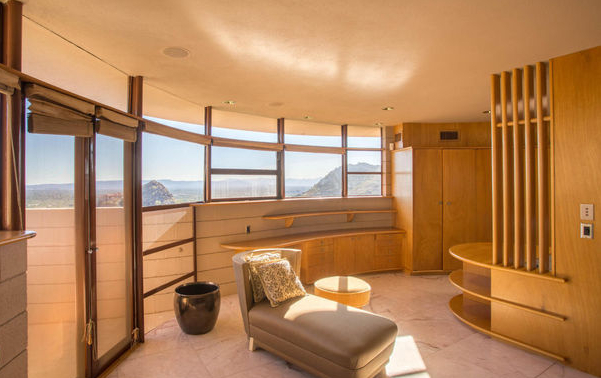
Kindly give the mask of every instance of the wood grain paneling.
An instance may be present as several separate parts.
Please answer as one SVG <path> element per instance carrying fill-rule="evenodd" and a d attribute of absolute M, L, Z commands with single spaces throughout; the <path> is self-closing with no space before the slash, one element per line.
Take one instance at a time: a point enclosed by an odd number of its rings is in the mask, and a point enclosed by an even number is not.
<path fill-rule="evenodd" d="M 599 209 L 601 202 L 601 171 L 598 166 L 601 159 L 601 86 L 601 46 L 593 49 L 552 60 L 554 128 L 554 194 L 555 212 L 553 230 L 557 274 L 571 278 L 567 285 L 568 293 L 561 298 L 571 320 L 564 330 L 566 337 L 564 341 L 570 360 L 574 366 L 595 375 L 601 375 L 601 329 L 600 325 L 601 303 L 598 299 L 601 295 L 601 281 L 598 276 L 601 263 L 601 238 L 596 234 L 593 239 L 580 239 L 579 234 L 579 203 L 595 203 L 597 215 L 592 223 L 599 229 Z"/>
<path fill-rule="evenodd" d="M 458 147 L 489 147 L 491 142 L 491 129 L 487 122 L 475 122 L 473 123 L 405 123 L 396 126 L 395 133 L 402 132 L 402 147 L 443 147 L 447 148 Z M 459 131 L 459 140 L 440 140 L 440 131 Z"/>
<path fill-rule="evenodd" d="M 413 270 L 443 270 L 443 264 L 443 210 L 443 165 L 443 150 L 431 149 L 415 150 L 413 160 L 413 204 L 415 209 L 413 223 Z"/>
<path fill-rule="evenodd" d="M 453 258 L 448 251 L 451 246 L 467 242 L 474 241 L 476 225 L 476 182 L 475 159 L 475 150 L 443 150 L 443 186 L 442 191 L 443 197 L 443 221 L 442 232 L 443 270 L 453 270 L 461 268 L 461 262 Z"/>

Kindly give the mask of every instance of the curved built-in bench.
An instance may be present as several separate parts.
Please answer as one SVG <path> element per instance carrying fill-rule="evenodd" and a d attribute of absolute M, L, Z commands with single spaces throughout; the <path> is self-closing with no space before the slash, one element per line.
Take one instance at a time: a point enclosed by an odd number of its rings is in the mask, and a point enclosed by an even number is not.
<path fill-rule="evenodd" d="M 379 271 L 398 270 L 402 269 L 401 248 L 401 237 L 405 234 L 404 230 L 393 228 L 365 228 L 357 229 L 332 230 L 295 234 L 231 243 L 222 243 L 220 247 L 240 251 L 266 248 L 289 247 L 303 250 L 301 265 L 301 280 L 305 283 L 311 283 L 321 278 L 336 275 L 347 275 Z"/>
<path fill-rule="evenodd" d="M 463 262 L 463 269 L 452 272 L 449 277 L 450 282 L 464 292 L 450 299 L 449 308 L 458 319 L 475 329 L 490 336 L 563 362 L 566 358 L 546 346 L 547 341 L 537 341 L 535 327 L 543 326 L 550 329 L 556 328 L 557 322 L 564 322 L 567 318 L 548 309 L 543 298 L 546 291 L 552 292 L 557 285 L 562 285 L 566 280 L 548 273 L 544 274 L 492 264 L 492 243 L 470 243 L 453 246 L 449 250 L 451 255 Z M 547 290 L 541 290 L 548 286 Z"/>

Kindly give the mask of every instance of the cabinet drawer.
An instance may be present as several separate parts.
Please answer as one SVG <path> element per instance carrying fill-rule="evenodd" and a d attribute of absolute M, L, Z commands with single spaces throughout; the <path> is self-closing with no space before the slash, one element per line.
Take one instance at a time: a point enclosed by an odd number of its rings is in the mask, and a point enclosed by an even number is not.
<path fill-rule="evenodd" d="M 384 256 L 399 255 L 400 253 L 400 245 L 378 245 L 375 250 L 375 255 L 378 256 Z"/>
<path fill-rule="evenodd" d="M 376 235 L 376 246 L 391 246 L 396 245 L 396 246 L 400 245 L 402 239 L 402 235 L 400 234 L 378 234 L 380 235 Z"/>
<path fill-rule="evenodd" d="M 334 240 L 333 242 L 333 238 L 323 238 L 325 239 L 314 240 L 305 242 L 305 248 L 307 249 L 324 246 L 328 246 L 332 245 L 333 247 Z"/>
<path fill-rule="evenodd" d="M 396 255 L 382 256 L 375 256 L 374 261 L 374 267 L 376 270 L 397 269 L 401 269 L 401 258 L 400 253 Z"/>

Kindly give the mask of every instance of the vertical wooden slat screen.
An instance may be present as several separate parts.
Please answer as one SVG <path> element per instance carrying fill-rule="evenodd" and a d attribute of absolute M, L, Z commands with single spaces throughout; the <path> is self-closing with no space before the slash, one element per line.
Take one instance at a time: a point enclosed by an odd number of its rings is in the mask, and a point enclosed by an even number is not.
<path fill-rule="evenodd" d="M 522 267 L 524 254 L 524 236 L 523 232 L 524 224 L 524 186 L 523 177 L 524 171 L 523 162 L 522 139 L 522 128 L 520 125 L 520 112 L 519 105 L 522 100 L 522 73 L 520 69 L 513 69 L 512 74 L 512 84 L 511 89 L 512 95 L 513 147 L 513 168 L 514 176 L 513 180 L 514 200 L 514 247 L 513 264 L 516 269 Z"/>
<path fill-rule="evenodd" d="M 491 119 L 493 214 L 492 262 L 503 266 L 532 271 L 536 269 L 538 273 L 547 273 L 553 267 L 553 275 L 555 264 L 549 260 L 551 239 L 550 230 L 550 159 L 549 137 L 551 133 L 552 114 L 548 63 L 541 62 L 533 66 L 513 69 L 491 77 Z"/>
<path fill-rule="evenodd" d="M 503 240 L 502 225 L 503 220 L 502 201 L 502 173 L 501 138 L 500 131 L 496 124 L 499 122 L 499 115 L 497 111 L 497 105 L 500 100 L 499 85 L 500 87 L 500 76 L 495 74 L 491 76 L 491 140 L 492 148 L 491 152 L 492 170 L 492 215 L 493 219 L 492 226 L 492 263 L 496 265 L 502 261 L 502 244 Z"/>
<path fill-rule="evenodd" d="M 524 66 L 523 72 L 524 88 L 523 96 L 524 102 L 524 128 L 525 150 L 525 222 L 526 262 L 526 270 L 530 271 L 535 269 L 536 259 L 536 182 L 535 169 L 536 157 L 535 153 L 536 135 L 531 122 L 532 114 L 531 103 L 531 99 L 534 95 L 532 66 Z"/>
<path fill-rule="evenodd" d="M 502 143 L 503 177 L 503 266 L 507 266 L 511 265 L 513 256 L 512 250 L 513 246 L 513 177 L 512 154 L 512 136 L 508 121 L 508 102 L 510 94 L 510 85 L 508 72 L 501 72 L 501 113 Z"/>
<path fill-rule="evenodd" d="M 548 146 L 547 148 L 548 135 L 547 126 L 544 121 L 544 115 L 543 98 L 546 94 L 546 86 L 547 82 L 546 67 L 542 62 L 536 63 L 536 82 L 537 134 L 537 146 L 538 152 L 537 156 L 538 180 L 537 184 L 538 194 L 538 240 L 539 246 L 538 250 L 539 266 L 539 272 L 542 273 L 548 271 L 549 265 L 549 195 L 548 197 L 549 189 L 548 171 L 549 167 L 548 160 Z"/>

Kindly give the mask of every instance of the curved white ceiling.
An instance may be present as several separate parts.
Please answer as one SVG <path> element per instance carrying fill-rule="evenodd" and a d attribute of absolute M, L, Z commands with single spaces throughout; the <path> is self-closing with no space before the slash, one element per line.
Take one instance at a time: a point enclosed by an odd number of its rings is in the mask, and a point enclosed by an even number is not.
<path fill-rule="evenodd" d="M 298 119 L 310 114 L 315 121 L 366 125 L 408 122 L 486 121 L 482 111 L 489 108 L 489 74 L 596 46 L 601 44 L 601 0 L 516 0 L 494 1 L 470 0 L 426 0 L 334 1 L 312 0 L 295 1 L 269 0 L 246 1 L 150 0 L 24 0 L 24 15 L 131 75 L 143 75 L 147 83 L 198 104 L 229 108 L 222 101 L 235 100 L 234 110 L 266 116 Z M 160 51 L 169 46 L 183 47 L 191 52 L 187 58 L 177 59 L 164 56 Z M 380 110 L 385 106 L 395 107 L 393 111 Z"/>

